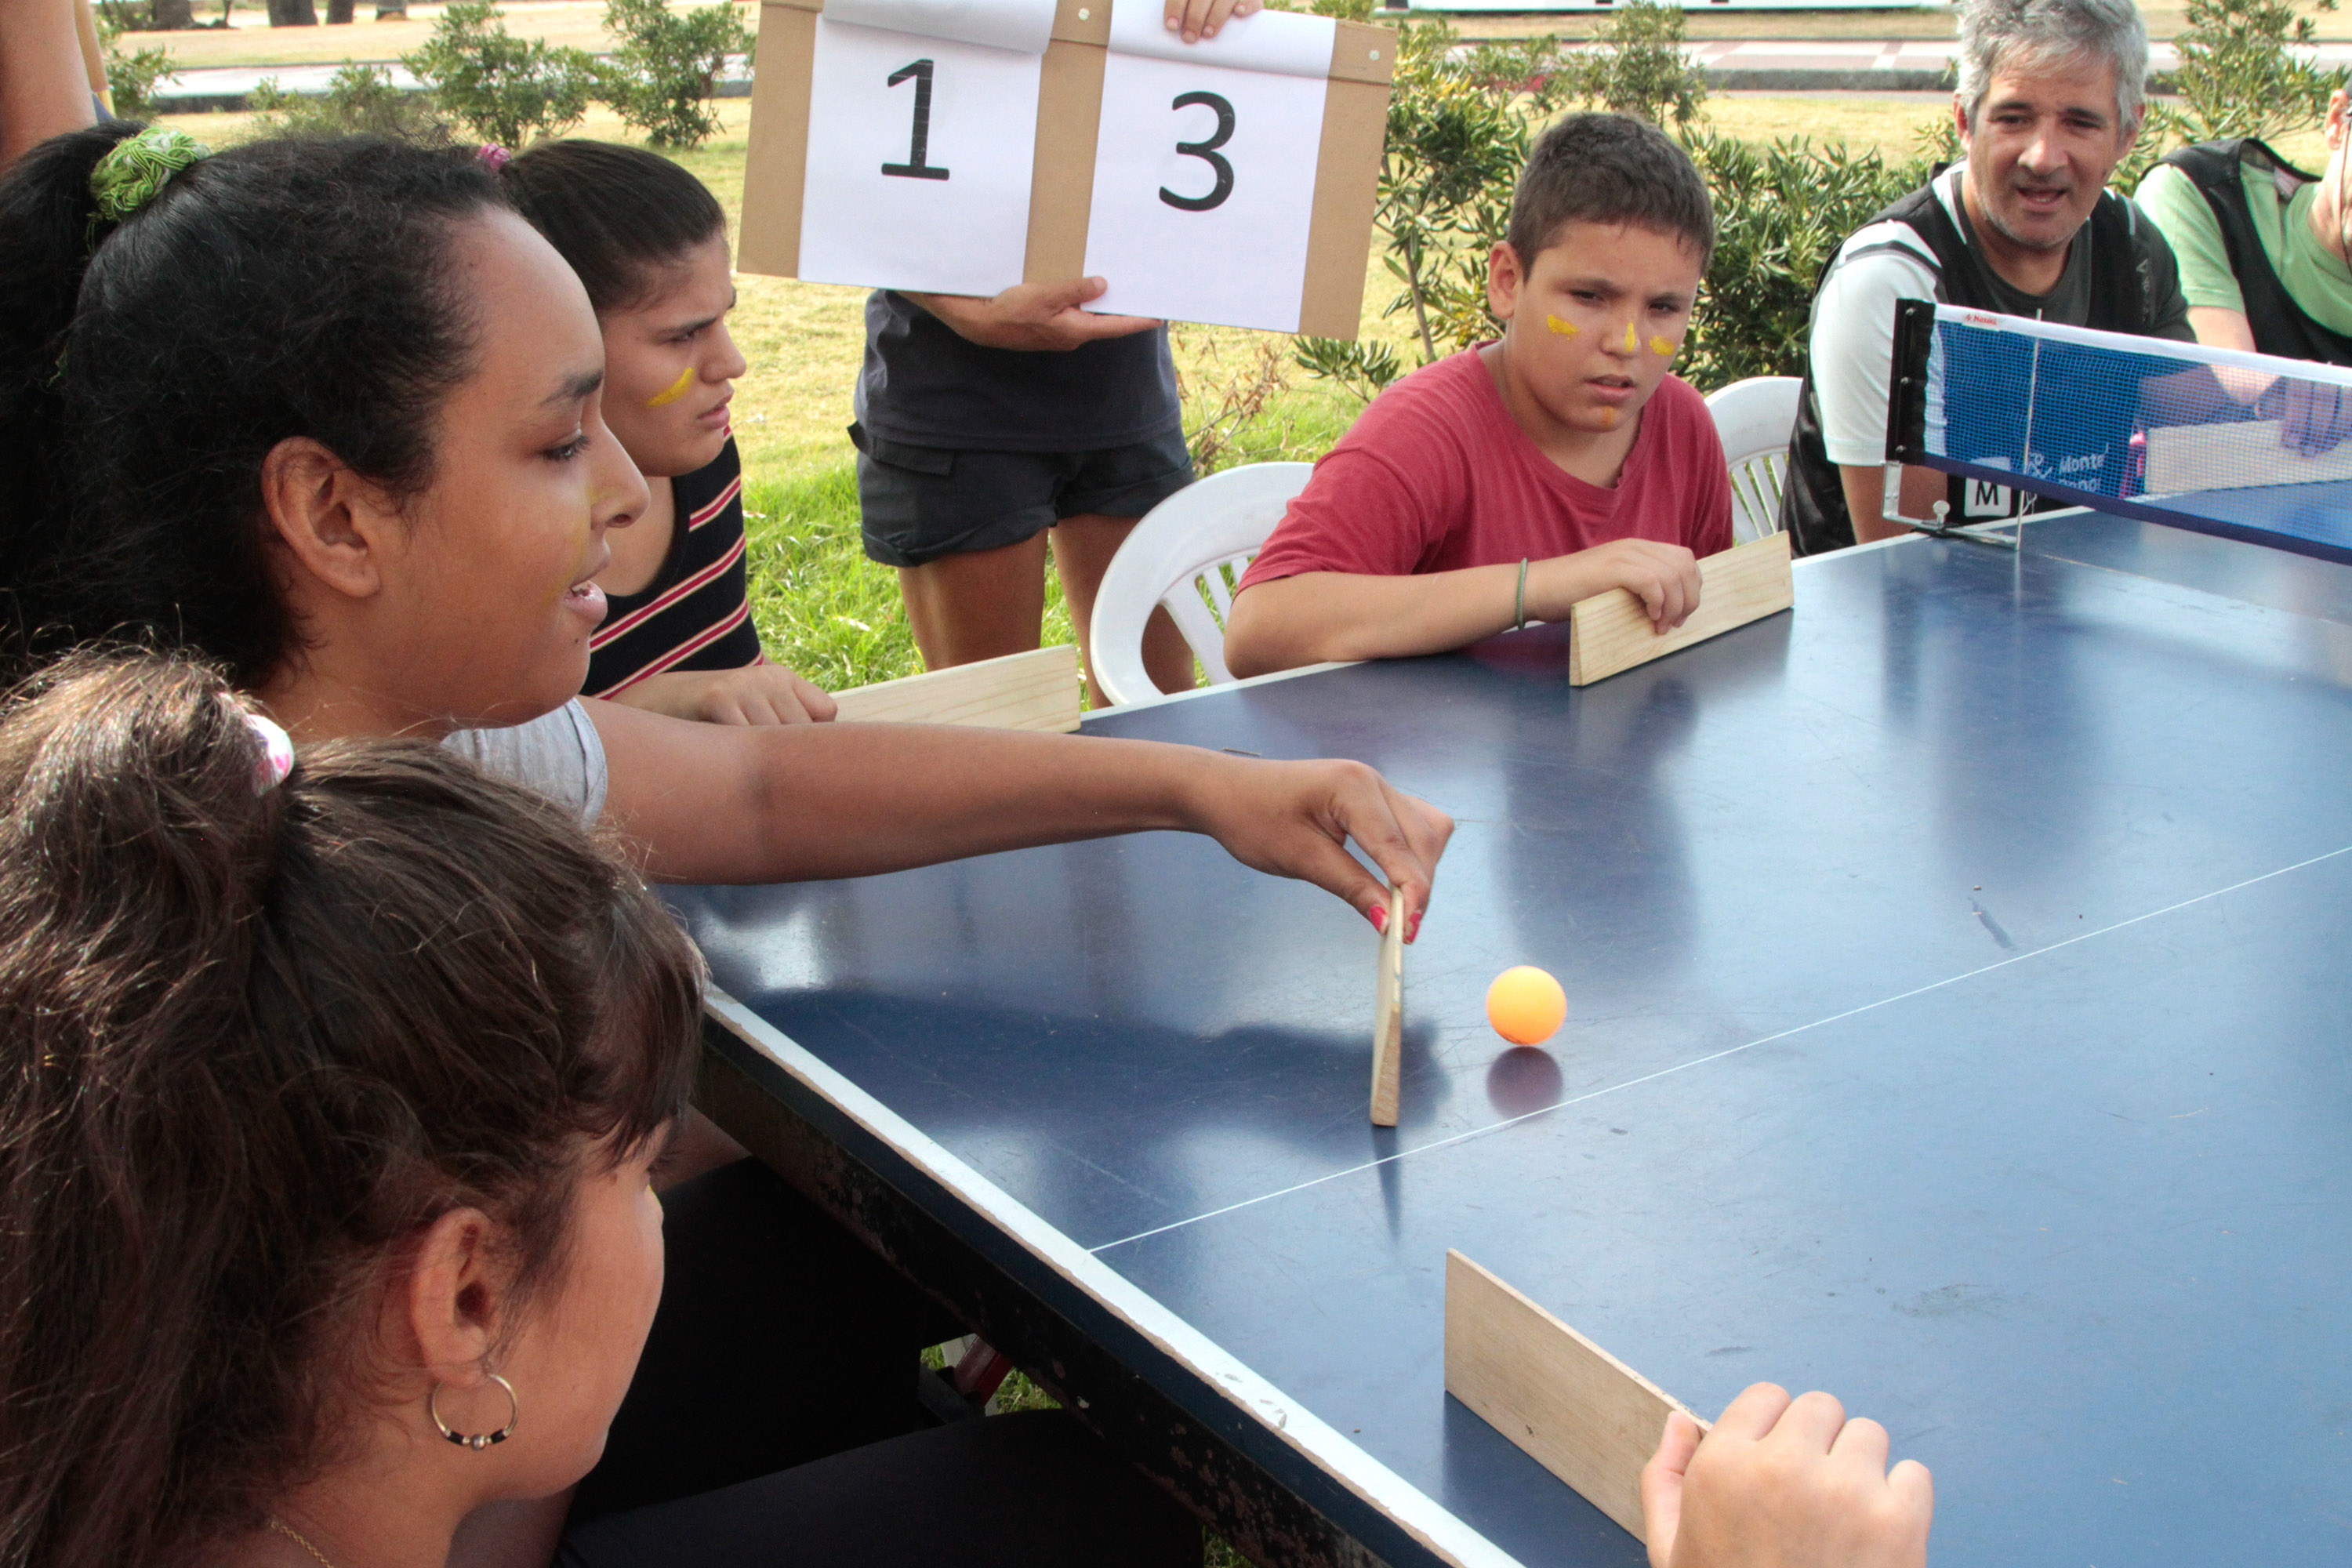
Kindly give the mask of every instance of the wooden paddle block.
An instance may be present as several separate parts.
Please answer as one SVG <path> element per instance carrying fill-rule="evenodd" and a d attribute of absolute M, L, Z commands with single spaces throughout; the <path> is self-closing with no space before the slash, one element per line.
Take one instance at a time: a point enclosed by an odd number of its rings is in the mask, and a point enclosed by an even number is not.
<path fill-rule="evenodd" d="M 840 721 L 943 723 L 1057 731 L 1076 731 L 1080 721 L 1077 652 L 1073 645 L 1057 645 L 833 693 Z"/>
<path fill-rule="evenodd" d="M 1659 636 L 1633 594 L 1620 588 L 1571 605 L 1570 686 L 1584 686 L 1793 605 L 1793 583 L 1788 534 L 1778 532 L 1699 561 L 1702 587 L 1699 606 L 1678 629 Z"/>
<path fill-rule="evenodd" d="M 1381 939 L 1376 982 L 1376 1006 L 1370 1120 L 1376 1126 L 1391 1127 L 1397 1125 L 1400 1096 L 1402 1040 L 1402 976 L 1404 900 L 1402 889 L 1390 889 L 1387 921 Z"/>
<path fill-rule="evenodd" d="M 1638 1539 L 1646 1539 L 1640 1504 L 1639 1474 L 1656 1448 L 1670 1412 L 1687 1408 L 1485 1268 L 1456 1251 L 1448 1250 L 1445 1296 L 1444 1377 L 1447 1391 Z"/>
<path fill-rule="evenodd" d="M 2150 497 L 2280 484 L 2337 481 L 2352 478 L 2352 444 L 2307 456 L 2281 444 L 2282 421 L 2264 420 L 2192 426 L 2158 426 L 2147 430 L 2145 491 Z"/>

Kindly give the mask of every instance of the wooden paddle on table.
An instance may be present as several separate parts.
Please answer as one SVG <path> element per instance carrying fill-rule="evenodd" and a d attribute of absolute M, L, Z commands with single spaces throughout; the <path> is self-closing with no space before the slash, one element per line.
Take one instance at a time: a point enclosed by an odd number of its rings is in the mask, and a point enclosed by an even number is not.
<path fill-rule="evenodd" d="M 1402 1026 L 1402 973 L 1404 922 L 1404 896 L 1401 889 L 1390 889 L 1387 921 L 1381 939 L 1376 985 L 1376 1007 L 1370 1121 L 1376 1126 L 1393 1127 L 1398 1123 Z"/>

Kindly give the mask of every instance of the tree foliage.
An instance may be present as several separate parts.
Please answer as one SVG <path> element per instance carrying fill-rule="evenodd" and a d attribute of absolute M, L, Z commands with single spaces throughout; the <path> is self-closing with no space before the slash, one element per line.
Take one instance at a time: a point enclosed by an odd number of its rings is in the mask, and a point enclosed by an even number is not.
<path fill-rule="evenodd" d="M 483 141 L 519 149 L 535 135 L 559 133 L 583 119 L 593 91 L 597 68 L 584 50 L 511 36 L 494 0 L 451 0 L 424 47 L 402 57 L 401 63 L 429 88 L 442 113 Z"/>
<path fill-rule="evenodd" d="M 2160 133 L 2183 143 L 2241 137 L 2268 138 L 2313 124 L 2324 115 L 2331 93 L 2347 87 L 2347 69 L 2318 69 L 2309 51 L 2316 40 L 2314 16 L 2298 15 L 2294 0 L 2189 0 L 2187 29 L 2175 40 L 2180 62 L 2172 81 L 2177 105 L 2154 105 L 2150 118 Z M 2337 0 L 2315 0 L 2314 12 L 2334 12 Z"/>
<path fill-rule="evenodd" d="M 93 7 L 92 20 L 100 40 L 103 65 L 115 113 L 124 118 L 145 119 L 158 112 L 155 89 L 174 77 L 169 48 L 160 46 L 126 51 L 120 41 L 124 31 L 147 25 L 147 19 L 126 14 L 129 7 L 102 4 Z"/>
<path fill-rule="evenodd" d="M 599 93 L 626 122 L 644 132 L 655 148 L 697 147 L 720 129 L 718 117 L 709 108 L 730 55 L 750 53 L 752 41 L 730 0 L 677 12 L 665 0 L 608 0 L 603 26 L 618 42 L 611 58 L 599 67 Z"/>

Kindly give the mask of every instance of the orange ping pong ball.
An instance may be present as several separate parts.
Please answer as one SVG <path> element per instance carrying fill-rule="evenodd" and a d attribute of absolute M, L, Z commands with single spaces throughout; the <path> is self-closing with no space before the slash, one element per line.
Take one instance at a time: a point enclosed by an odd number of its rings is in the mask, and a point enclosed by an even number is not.
<path fill-rule="evenodd" d="M 1568 1005 L 1564 992 L 1556 978 L 1535 966 L 1522 965 L 1505 970 L 1490 985 L 1486 997 L 1488 1020 L 1499 1035 L 1517 1046 L 1535 1046 L 1549 1038 L 1563 1024 Z"/>

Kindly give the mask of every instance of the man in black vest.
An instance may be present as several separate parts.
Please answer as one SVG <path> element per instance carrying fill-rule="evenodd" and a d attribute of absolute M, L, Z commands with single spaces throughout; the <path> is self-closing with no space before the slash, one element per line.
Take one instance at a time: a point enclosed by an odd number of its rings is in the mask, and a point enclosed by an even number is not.
<path fill-rule="evenodd" d="M 1814 300 L 1807 375 L 1792 443 L 1781 518 L 1799 553 L 1813 553 L 1902 531 L 1881 514 L 1888 391 L 1896 300 L 1916 298 L 2071 324 L 2183 340 L 2191 337 L 2171 248 L 2126 197 L 2105 190 L 2106 178 L 2135 142 L 2143 111 L 2147 45 L 2145 25 L 2131 0 L 1961 0 L 1959 84 L 1954 106 L 1965 162 L 1937 171 L 1926 186 L 1898 200 L 1847 239 L 1824 273 Z M 1984 522 L 2033 510 L 2032 495 L 1915 468 L 1904 474 L 1903 512 L 1918 518 L 1947 499 L 1954 523 Z"/>
<path fill-rule="evenodd" d="M 2346 90 L 2331 98 L 2324 124 L 2329 154 L 2325 173 L 2315 176 L 2295 168 L 2258 139 L 2224 141 L 2179 148 L 2149 171 L 2137 199 L 2178 255 L 2189 325 L 2203 344 L 2352 366 L 2352 268 L 2346 264 L 2352 226 L 2346 189 L 2352 137 Z M 2307 452 L 2333 447 L 2352 427 L 2351 400 L 2323 384 L 2298 385 L 2284 413 L 2293 444 Z M 2216 375 L 2240 403 L 2259 404 L 2270 388 L 2271 378 L 2250 369 L 2217 368 Z"/>

